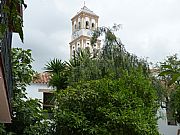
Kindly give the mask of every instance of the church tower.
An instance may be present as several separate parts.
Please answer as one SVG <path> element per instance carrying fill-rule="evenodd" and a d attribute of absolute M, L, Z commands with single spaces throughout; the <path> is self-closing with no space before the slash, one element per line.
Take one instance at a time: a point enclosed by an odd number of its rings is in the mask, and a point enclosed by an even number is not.
<path fill-rule="evenodd" d="M 91 36 L 92 38 L 93 31 L 97 29 L 98 25 L 98 22 L 99 16 L 98 16 L 92 11 L 85 6 L 85 3 L 82 9 L 71 19 L 72 23 L 72 33 L 70 45 L 70 57 L 74 56 L 76 52 L 80 50 L 81 49 L 87 49 L 89 50 L 91 54 L 96 53 L 100 48 L 100 39 L 99 41 L 98 39 L 96 44 L 92 46 L 90 42 Z"/>

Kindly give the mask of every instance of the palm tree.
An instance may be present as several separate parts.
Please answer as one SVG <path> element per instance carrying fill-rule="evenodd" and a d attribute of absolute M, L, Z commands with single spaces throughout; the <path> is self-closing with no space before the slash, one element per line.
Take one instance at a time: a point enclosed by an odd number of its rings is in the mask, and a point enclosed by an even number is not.
<path fill-rule="evenodd" d="M 51 75 L 51 78 L 49 82 L 49 86 L 55 87 L 57 90 L 64 89 L 66 88 L 68 84 L 67 81 L 67 75 L 66 64 L 60 60 L 56 58 L 52 59 L 54 60 L 50 60 L 50 62 L 49 62 L 45 65 L 45 69 L 47 73 L 48 71 Z"/>
<path fill-rule="evenodd" d="M 54 60 L 50 60 L 50 62 L 48 62 L 45 66 L 45 68 L 46 72 L 53 73 L 58 73 L 64 70 L 65 66 L 65 64 L 60 60 L 56 58 L 52 59 Z"/>

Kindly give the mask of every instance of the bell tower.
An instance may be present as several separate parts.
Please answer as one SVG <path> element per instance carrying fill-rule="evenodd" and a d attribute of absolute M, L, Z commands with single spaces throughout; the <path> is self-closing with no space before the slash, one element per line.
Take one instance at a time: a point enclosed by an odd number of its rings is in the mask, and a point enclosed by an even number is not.
<path fill-rule="evenodd" d="M 93 31 L 97 29 L 98 25 L 98 22 L 99 16 L 98 16 L 92 11 L 85 6 L 85 3 L 82 9 L 71 19 L 72 23 L 72 33 L 70 45 L 70 57 L 72 58 L 75 54 L 75 53 L 81 49 L 88 49 L 91 54 L 98 52 L 100 48 L 101 41 L 99 40 L 98 39 L 96 44 L 92 46 L 90 42 L 91 36 L 92 38 Z"/>

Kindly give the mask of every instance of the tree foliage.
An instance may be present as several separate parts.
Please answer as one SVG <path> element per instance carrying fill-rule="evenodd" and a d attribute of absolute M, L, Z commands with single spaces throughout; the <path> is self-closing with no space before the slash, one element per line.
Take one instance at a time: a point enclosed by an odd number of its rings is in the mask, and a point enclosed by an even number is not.
<path fill-rule="evenodd" d="M 28 99 L 26 96 L 26 87 L 32 80 L 32 78 L 35 72 L 32 69 L 32 68 L 31 64 L 33 60 L 31 56 L 31 50 L 24 50 L 20 48 L 13 48 L 12 51 L 12 62 L 13 82 L 13 95 L 11 103 L 12 103 L 12 123 L 8 124 L 5 125 L 5 128 L 6 134 L 10 133 L 19 135 L 22 134 L 35 135 L 39 135 L 40 133 L 44 134 L 48 134 L 46 133 L 49 132 L 48 128 L 48 124 L 49 122 L 47 121 L 42 109 L 41 108 L 40 102 L 36 99 Z"/>
<path fill-rule="evenodd" d="M 156 112 L 158 107 L 156 90 L 149 74 L 149 68 L 148 64 L 144 59 L 140 59 L 126 51 L 122 43 L 115 35 L 112 31 L 118 29 L 116 26 L 111 29 L 104 27 L 94 33 L 94 37 L 92 39 L 92 45 L 96 42 L 98 37 L 104 33 L 105 37 L 103 47 L 98 56 L 94 58 L 90 53 L 85 50 L 80 51 L 68 62 L 67 67 L 69 73 L 68 78 L 69 87 L 62 91 L 58 91 L 56 94 L 56 98 L 54 114 L 54 120 L 55 126 L 54 128 L 55 134 L 79 135 L 88 134 L 86 135 L 100 134 L 119 135 L 123 134 L 146 135 L 154 135 L 158 134 L 156 123 L 157 125 Z"/>
<path fill-rule="evenodd" d="M 67 90 L 57 92 L 56 99 L 57 97 L 57 102 L 55 110 L 55 116 L 54 120 L 56 124 L 56 134 L 77 135 L 84 135 L 82 134 L 91 135 L 99 134 L 104 135 L 104 134 L 115 135 L 132 135 L 154 135 L 158 134 L 156 124 L 156 112 L 157 106 L 155 102 L 156 100 L 156 95 L 155 91 L 152 86 L 151 82 L 146 78 L 139 72 L 138 73 L 134 72 L 134 73 L 130 75 L 125 72 L 119 79 L 115 80 L 105 78 L 98 80 L 90 81 L 83 83 L 74 84 L 73 86 L 66 89 Z"/>
<path fill-rule="evenodd" d="M 175 91 L 173 91 L 170 97 L 171 101 L 170 99 L 170 104 L 172 111 L 174 117 L 177 122 L 180 123 L 180 86 L 175 86 L 177 87 Z"/>
<path fill-rule="evenodd" d="M 116 27 L 113 27 L 113 29 L 111 29 L 104 27 L 100 28 L 96 31 L 94 32 L 94 36 L 92 39 L 91 43 L 92 45 L 96 42 L 98 37 L 103 34 L 105 34 L 104 44 L 102 50 L 100 51 L 98 56 L 94 58 L 91 54 L 88 54 L 88 52 L 84 50 L 82 50 L 75 55 L 70 61 L 69 64 L 70 70 L 69 81 L 70 83 L 87 80 L 93 80 L 100 79 L 106 77 L 111 77 L 115 79 L 120 77 L 122 75 L 122 71 L 125 70 L 130 73 L 133 70 L 138 70 L 141 68 L 144 75 L 148 76 L 149 74 L 149 70 L 148 63 L 143 59 L 139 59 L 134 55 L 127 52 L 120 40 L 120 39 L 117 38 L 113 32 L 113 31 L 117 30 L 119 26 Z"/>
<path fill-rule="evenodd" d="M 162 70 L 160 74 L 159 75 L 159 76 L 163 76 L 167 78 L 166 79 L 168 80 L 168 85 L 172 85 L 173 83 L 177 83 L 179 86 L 180 82 L 180 59 L 179 61 L 176 53 L 175 55 L 167 57 L 167 60 L 165 62 L 161 63 L 161 70 Z"/>
<path fill-rule="evenodd" d="M 171 110 L 172 113 L 174 118 L 176 119 L 179 124 L 180 120 L 180 109 L 179 111 L 180 103 L 180 69 L 180 61 L 177 56 L 177 54 L 174 55 L 166 57 L 168 58 L 163 62 L 159 64 L 161 64 L 159 70 L 160 68 L 160 71 L 159 76 L 163 83 L 165 87 L 165 99 L 167 106 L 166 104 L 167 109 Z"/>
<path fill-rule="evenodd" d="M 67 75 L 66 64 L 60 60 L 58 59 L 52 59 L 54 60 L 50 60 L 50 62 L 48 62 L 45 66 L 46 73 L 47 72 L 49 72 L 51 76 L 49 83 L 49 85 L 56 88 L 57 90 L 64 89 L 66 88 L 68 84 L 67 81 Z"/>
<path fill-rule="evenodd" d="M 27 8 L 27 6 L 24 1 L 25 0 L 12 0 L 8 1 L 4 2 L 6 3 L 2 2 L 1 4 L 3 5 L 3 9 L 4 10 L 0 11 L 6 15 L 2 17 L 8 17 L 3 19 L 5 20 L 0 24 L 0 39 L 4 37 L 5 32 L 9 30 L 11 32 L 16 32 L 18 33 L 21 40 L 23 43 L 24 38 L 23 33 L 23 28 L 22 30 L 23 24 L 23 18 L 21 14 L 21 11 L 20 11 L 22 7 L 23 4 L 24 8 Z"/>

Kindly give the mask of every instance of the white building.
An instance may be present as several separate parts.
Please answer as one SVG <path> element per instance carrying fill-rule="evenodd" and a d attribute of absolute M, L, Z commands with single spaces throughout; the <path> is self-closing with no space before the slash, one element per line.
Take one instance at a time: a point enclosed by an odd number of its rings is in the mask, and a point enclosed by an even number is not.
<path fill-rule="evenodd" d="M 179 125 L 177 124 L 173 124 L 169 123 L 168 119 L 167 118 L 166 108 L 160 108 L 158 112 L 158 116 L 162 117 L 158 120 L 158 125 L 159 131 L 161 134 L 162 135 L 180 135 L 180 134 L 176 134 L 178 133 Z"/>

